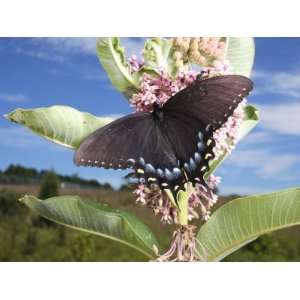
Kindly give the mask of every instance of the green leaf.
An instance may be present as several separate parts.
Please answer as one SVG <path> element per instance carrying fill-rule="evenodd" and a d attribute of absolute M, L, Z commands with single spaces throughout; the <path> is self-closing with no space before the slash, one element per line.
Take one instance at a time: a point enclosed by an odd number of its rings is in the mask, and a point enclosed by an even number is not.
<path fill-rule="evenodd" d="M 139 88 L 139 83 L 137 79 L 131 74 L 130 67 L 126 59 L 124 48 L 122 48 L 120 43 L 120 39 L 116 37 L 110 37 L 106 38 L 101 38 L 97 43 L 97 52 L 99 60 L 103 67 L 107 73 L 114 87 L 122 93 L 129 99 L 133 94 L 138 92 Z"/>
<path fill-rule="evenodd" d="M 33 196 L 25 196 L 19 200 L 40 215 L 50 220 L 68 227 L 104 237 L 127 245 L 139 251 L 152 260 L 156 255 L 154 250 L 159 246 L 153 233 L 145 224 L 131 214 L 115 209 L 113 209 L 102 203 L 87 200 L 83 200 L 77 196 L 62 196 L 50 198 L 43 200 L 38 199 Z"/>
<path fill-rule="evenodd" d="M 228 255 L 240 248 L 244 245 L 254 240 L 261 235 L 280 229 L 300 224 L 300 188 L 296 188 L 287 190 L 254 196 L 245 197 L 234 200 L 222 206 L 213 213 L 211 217 L 200 229 L 197 236 L 197 250 L 199 258 L 205 261 L 219 261 Z"/>
<path fill-rule="evenodd" d="M 238 141 L 239 141 L 243 138 L 258 124 L 259 120 L 259 113 L 258 109 L 254 106 L 252 105 L 246 105 L 244 110 L 245 114 L 245 117 L 238 131 Z"/>
<path fill-rule="evenodd" d="M 258 111 L 255 107 L 251 105 L 247 105 L 246 107 L 245 105 L 245 116 L 243 121 L 239 128 L 238 133 L 238 142 L 242 139 L 258 124 L 259 120 L 259 115 Z M 209 170 L 205 175 L 206 178 L 210 175 L 218 168 L 228 155 L 228 153 L 224 151 L 224 152 L 219 158 L 214 160 L 210 162 L 210 166 Z M 229 140 L 228 143 L 230 143 Z"/>
<path fill-rule="evenodd" d="M 254 61 L 255 51 L 255 46 L 253 38 L 238 37 L 228 37 L 227 40 L 227 48 L 225 58 L 229 61 L 230 65 L 233 69 L 235 74 L 242 75 L 247 76 L 245 77 L 250 77 Z"/>
<path fill-rule="evenodd" d="M 81 112 L 71 107 L 65 106 L 51 106 L 53 107 L 48 107 L 32 109 L 17 109 L 13 111 L 5 116 L 10 121 L 23 125 L 31 130 L 35 133 L 53 142 L 69 148 L 77 148 L 86 137 L 97 129 L 111 122 L 113 119 L 109 117 L 97 117 L 85 112 Z"/>
<path fill-rule="evenodd" d="M 173 49 L 170 39 L 158 38 L 153 38 L 147 40 L 144 47 L 144 54 L 145 62 L 146 66 L 150 66 L 152 68 L 157 70 L 162 69 L 166 71 L 171 75 L 175 75 L 177 71 L 177 67 L 175 65 L 175 61 L 172 59 Z"/>

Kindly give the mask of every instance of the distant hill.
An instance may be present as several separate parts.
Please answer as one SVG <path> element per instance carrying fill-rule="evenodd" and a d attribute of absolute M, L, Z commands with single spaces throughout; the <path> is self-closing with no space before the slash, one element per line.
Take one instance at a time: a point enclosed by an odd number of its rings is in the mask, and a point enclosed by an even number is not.
<path fill-rule="evenodd" d="M 43 170 L 39 171 L 34 168 L 23 167 L 25 166 L 11 164 L 6 169 L 2 171 L 0 169 L 0 184 L 27 184 L 34 185 L 40 184 L 42 179 L 44 175 L 48 170 Z M 57 174 L 60 181 L 63 186 L 68 186 L 86 188 L 101 188 L 113 190 L 112 186 L 108 183 L 101 184 L 97 181 L 93 179 L 89 180 L 81 178 L 76 174 L 70 175 L 65 175 Z"/>

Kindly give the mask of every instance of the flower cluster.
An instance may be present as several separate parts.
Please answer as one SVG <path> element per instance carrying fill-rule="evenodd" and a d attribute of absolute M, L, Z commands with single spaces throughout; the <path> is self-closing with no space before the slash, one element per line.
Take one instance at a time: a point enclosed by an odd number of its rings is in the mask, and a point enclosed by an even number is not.
<path fill-rule="evenodd" d="M 234 148 L 238 140 L 238 130 L 243 120 L 244 116 L 244 108 L 246 104 L 246 100 L 244 99 L 239 105 L 233 113 L 233 115 L 229 117 L 226 123 L 219 129 L 215 131 L 213 136 L 216 143 L 216 145 L 214 149 L 214 151 L 216 158 L 219 158 L 224 152 L 231 153 L 231 152 Z"/>
<path fill-rule="evenodd" d="M 178 261 L 185 262 L 189 261 L 189 262 L 198 260 L 195 254 L 196 245 L 195 232 L 196 226 L 190 225 L 186 226 L 180 226 L 174 231 L 171 245 L 168 251 L 159 257 L 157 260 L 161 262 L 166 261 Z"/>
<path fill-rule="evenodd" d="M 137 201 L 143 205 L 145 205 L 153 210 L 154 214 L 161 216 L 161 221 L 168 224 L 177 223 L 177 216 L 176 209 L 172 205 L 166 193 L 155 187 L 156 186 L 147 187 L 141 184 L 134 192 L 137 196 Z"/>
<path fill-rule="evenodd" d="M 202 218 L 206 221 L 209 217 L 210 216 L 210 212 L 213 206 L 218 200 L 218 199 L 217 195 L 213 192 L 217 187 L 221 180 L 221 178 L 217 176 L 213 175 L 210 175 L 207 180 L 208 189 L 202 185 L 198 184 L 196 184 L 194 191 L 191 195 L 189 199 L 189 208 L 188 206 L 189 213 L 189 217 L 191 220 L 191 216 L 198 218 L 198 215 L 195 210 L 195 209 L 199 207 Z"/>
<path fill-rule="evenodd" d="M 141 80 L 140 91 L 139 93 L 133 95 L 131 99 L 131 103 L 135 108 L 136 112 L 147 112 L 152 111 L 153 105 L 154 103 L 163 104 L 171 97 L 195 81 L 197 73 L 193 71 L 185 72 L 180 72 L 175 79 L 171 78 L 166 72 L 161 71 L 158 77 L 154 77 L 148 74 L 144 74 Z"/>
<path fill-rule="evenodd" d="M 189 61 L 193 62 L 202 66 L 215 66 L 219 62 L 224 60 L 225 46 L 226 46 L 224 38 L 216 37 L 194 37 L 190 38 L 186 37 L 184 38 L 173 38 L 172 40 L 175 50 L 173 56 L 176 64 L 179 68 L 183 67 L 186 62 Z"/>
<path fill-rule="evenodd" d="M 145 205 L 153 210 L 154 214 L 160 216 L 163 223 L 174 224 L 178 224 L 176 207 L 175 209 L 169 199 L 166 193 L 154 186 L 148 187 L 144 185 L 140 184 L 134 192 L 137 197 L 137 202 L 143 205 Z M 199 215 L 196 209 L 199 209 L 202 217 L 205 221 L 209 218 L 211 209 L 218 199 L 217 195 L 212 192 L 215 190 L 220 182 L 221 178 L 210 174 L 207 181 L 209 189 L 197 183 L 188 200 L 188 218 L 190 222 L 194 218 L 198 219 Z"/>

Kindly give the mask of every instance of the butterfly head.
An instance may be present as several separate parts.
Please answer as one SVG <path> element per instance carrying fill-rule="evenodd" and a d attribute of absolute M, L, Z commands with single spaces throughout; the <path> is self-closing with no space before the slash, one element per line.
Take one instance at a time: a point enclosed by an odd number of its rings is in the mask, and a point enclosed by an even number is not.
<path fill-rule="evenodd" d="M 209 78 L 210 74 L 210 70 L 206 70 L 208 71 L 202 71 L 197 75 L 196 80 L 198 81 L 202 81 Z"/>
<path fill-rule="evenodd" d="M 164 119 L 164 115 L 163 108 L 162 104 L 155 102 L 153 106 L 153 114 L 158 120 L 162 122 Z"/>

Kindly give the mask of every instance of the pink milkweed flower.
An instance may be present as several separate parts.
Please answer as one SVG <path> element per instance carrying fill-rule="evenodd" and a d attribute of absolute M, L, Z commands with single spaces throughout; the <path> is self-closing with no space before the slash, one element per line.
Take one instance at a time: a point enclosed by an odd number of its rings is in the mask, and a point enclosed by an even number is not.
<path fill-rule="evenodd" d="M 141 69 L 144 64 L 144 61 L 143 60 L 139 60 L 136 55 L 132 55 L 131 58 L 128 59 L 129 64 L 131 67 L 131 71 L 132 73 L 137 71 Z"/>

